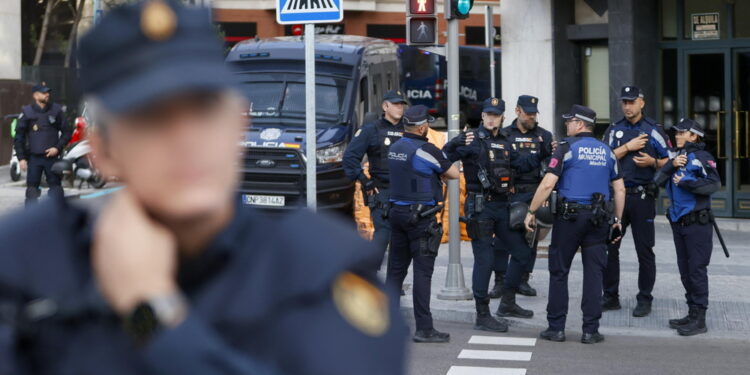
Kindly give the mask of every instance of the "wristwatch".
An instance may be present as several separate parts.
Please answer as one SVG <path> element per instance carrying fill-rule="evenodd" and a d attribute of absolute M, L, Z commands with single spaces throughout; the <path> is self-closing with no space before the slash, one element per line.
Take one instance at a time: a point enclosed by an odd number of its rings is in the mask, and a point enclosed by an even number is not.
<path fill-rule="evenodd" d="M 177 326 L 185 319 L 188 309 L 188 305 L 186 299 L 179 293 L 169 295 L 156 297 L 143 301 L 137 305 L 133 311 L 124 318 L 123 325 L 124 331 L 139 345 L 144 345 L 157 333 L 165 328 L 171 328 Z"/>

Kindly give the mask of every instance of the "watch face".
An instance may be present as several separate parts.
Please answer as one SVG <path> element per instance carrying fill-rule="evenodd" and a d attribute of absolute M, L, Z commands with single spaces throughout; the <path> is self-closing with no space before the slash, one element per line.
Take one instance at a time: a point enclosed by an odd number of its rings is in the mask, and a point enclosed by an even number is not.
<path fill-rule="evenodd" d="M 154 334 L 159 327 L 159 322 L 153 309 L 150 304 L 144 302 L 144 303 L 139 304 L 129 317 L 125 321 L 125 331 L 135 339 L 137 343 L 142 343 L 148 340 L 148 338 Z"/>

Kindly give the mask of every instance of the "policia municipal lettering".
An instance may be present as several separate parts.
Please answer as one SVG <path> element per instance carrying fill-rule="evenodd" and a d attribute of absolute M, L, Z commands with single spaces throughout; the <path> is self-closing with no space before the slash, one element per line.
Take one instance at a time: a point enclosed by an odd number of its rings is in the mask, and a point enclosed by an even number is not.
<path fill-rule="evenodd" d="M 670 328 L 676 329 L 680 335 L 690 336 L 707 332 L 705 321 L 709 292 L 707 270 L 713 249 L 711 223 L 715 220 L 711 211 L 711 194 L 721 188 L 721 182 L 713 156 L 704 149 L 705 145 L 702 141 L 704 134 L 702 125 L 691 119 L 682 119 L 672 129 L 676 130 L 677 155 L 658 172 L 654 179 L 657 184 L 666 188 L 671 204 L 667 213 L 667 218 L 671 225 L 676 249 L 678 266 L 685 293 L 688 313 L 685 317 L 669 320 Z"/>
<path fill-rule="evenodd" d="M 449 342 L 449 334 L 435 330 L 430 310 L 431 281 L 435 260 L 442 235 L 442 227 L 437 224 L 435 214 L 443 208 L 439 203 L 443 201 L 443 185 L 441 179 L 458 179 L 459 171 L 436 146 L 428 142 L 426 136 L 430 122 L 434 121 L 425 106 L 418 105 L 408 109 L 404 116 L 406 120 L 404 137 L 392 145 L 388 154 L 391 188 L 390 201 L 393 206 L 389 217 L 392 230 L 390 254 L 388 260 L 386 283 L 400 289 L 407 274 L 409 265 L 413 261 L 413 294 L 416 331 L 412 339 L 416 342 Z"/>
<path fill-rule="evenodd" d="M 39 188 L 43 172 L 45 176 L 49 187 L 48 195 L 53 198 L 60 199 L 64 197 L 60 176 L 52 172 L 52 166 L 59 158 L 63 149 L 71 138 L 73 129 L 68 125 L 60 105 L 50 101 L 50 88 L 43 84 L 33 86 L 33 93 L 34 103 L 24 106 L 18 122 L 14 144 L 16 152 L 21 164 L 21 168 L 27 170 L 26 204 L 36 202 L 42 193 Z"/>
<path fill-rule="evenodd" d="M 477 314 L 475 329 L 504 332 L 509 328 L 505 319 L 496 320 L 490 315 L 488 289 L 490 278 L 494 267 L 496 254 L 493 245 L 493 237 L 506 243 L 511 256 L 507 274 L 505 278 L 501 302 L 496 314 L 501 317 L 509 317 L 532 318 L 533 312 L 522 308 L 516 304 L 515 295 L 521 281 L 521 276 L 531 258 L 531 250 L 525 239 L 522 231 L 512 229 L 509 220 L 509 199 L 513 186 L 513 178 L 515 171 L 526 172 L 538 167 L 540 161 L 539 154 L 531 154 L 524 156 L 513 150 L 507 134 L 501 127 L 504 117 L 505 103 L 500 98 L 488 98 L 484 103 L 482 117 L 483 121 L 478 130 L 466 133 L 453 139 L 445 145 L 444 150 L 451 161 L 463 161 L 467 192 L 465 211 L 468 234 L 472 239 L 474 258 L 472 281 Z"/>
<path fill-rule="evenodd" d="M 403 116 L 405 107 L 407 103 L 400 90 L 391 90 L 384 95 L 382 104 L 383 114 L 380 118 L 373 122 L 366 124 L 356 132 L 354 137 L 347 147 L 343 157 L 343 164 L 346 175 L 352 180 L 360 180 L 364 202 L 369 208 L 374 228 L 373 241 L 384 255 L 389 243 L 391 231 L 388 219 L 390 206 L 389 199 L 389 171 L 387 157 L 390 148 L 403 134 Z M 366 154 L 369 165 L 369 179 L 365 174 L 362 167 L 362 160 Z"/>

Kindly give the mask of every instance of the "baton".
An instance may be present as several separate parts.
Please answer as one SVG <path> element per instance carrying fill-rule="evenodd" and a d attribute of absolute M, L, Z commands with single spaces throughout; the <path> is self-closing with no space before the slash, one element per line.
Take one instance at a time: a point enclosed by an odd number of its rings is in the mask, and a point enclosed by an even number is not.
<path fill-rule="evenodd" d="M 727 258 L 731 257 L 730 256 L 727 247 L 723 238 L 720 232 L 718 225 L 715 220 L 712 221 L 714 229 L 721 244 L 724 253 Z"/>

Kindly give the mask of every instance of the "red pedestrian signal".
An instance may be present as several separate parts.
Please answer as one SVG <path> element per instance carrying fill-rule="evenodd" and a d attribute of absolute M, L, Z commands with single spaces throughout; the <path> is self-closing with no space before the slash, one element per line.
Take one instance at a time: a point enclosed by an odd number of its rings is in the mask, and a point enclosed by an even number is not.
<path fill-rule="evenodd" d="M 409 0 L 409 6 L 408 13 L 411 15 L 435 15 L 435 0 Z"/>

